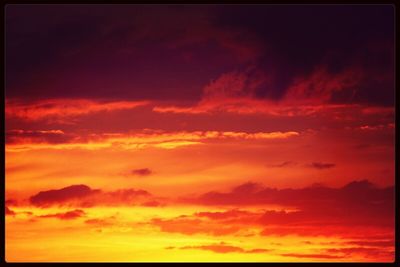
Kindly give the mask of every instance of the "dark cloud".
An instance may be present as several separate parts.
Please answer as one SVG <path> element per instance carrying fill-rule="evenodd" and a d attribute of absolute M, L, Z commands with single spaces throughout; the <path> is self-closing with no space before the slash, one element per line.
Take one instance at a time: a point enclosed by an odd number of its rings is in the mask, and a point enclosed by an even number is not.
<path fill-rule="evenodd" d="M 310 165 L 310 167 L 317 169 L 323 170 L 321 169 L 327 169 L 332 168 L 336 166 L 336 164 L 330 163 L 316 162 L 312 162 Z"/>
<path fill-rule="evenodd" d="M 280 96 L 293 80 L 294 77 L 312 72 L 317 65 L 323 63 L 327 65 L 330 73 L 336 73 L 353 64 L 367 68 L 365 77 L 356 96 L 357 101 L 368 100 L 373 102 L 386 103 L 394 101 L 386 94 L 394 95 L 394 89 L 386 86 L 383 95 L 374 100 L 366 95 L 371 92 L 377 95 L 379 90 L 364 87 L 372 80 L 378 80 L 377 74 L 383 72 L 389 75 L 393 75 L 394 27 L 394 7 L 389 5 L 375 6 L 351 6 L 347 5 L 325 6 L 317 5 L 289 6 L 267 6 L 263 8 L 248 6 L 219 7 L 220 11 L 218 18 L 219 22 L 227 27 L 245 27 L 251 29 L 270 46 L 263 59 L 263 69 L 271 69 L 276 71 L 275 83 L 271 90 L 276 90 L 275 95 Z M 386 47 L 381 43 L 390 43 Z M 390 83 L 393 88 L 393 78 Z M 376 75 L 370 75 L 373 71 Z"/>
<path fill-rule="evenodd" d="M 32 205 L 39 206 L 46 206 L 54 204 L 58 204 L 67 202 L 71 200 L 77 199 L 84 198 L 93 194 L 96 194 L 100 192 L 100 190 L 93 190 L 89 187 L 85 185 L 81 184 L 82 185 L 73 185 L 60 189 L 50 190 L 46 191 L 42 191 L 35 195 L 29 198 Z"/>
<path fill-rule="evenodd" d="M 38 130 L 34 131 L 28 130 L 10 130 L 6 132 L 6 143 L 9 144 L 24 142 L 33 143 L 45 143 L 54 144 L 67 143 L 73 140 L 77 136 L 73 134 L 66 134 L 60 130 Z"/>
<path fill-rule="evenodd" d="M 116 98 L 174 100 L 199 100 L 204 86 L 221 75 L 249 66 L 255 66 L 259 73 L 265 73 L 267 78 L 253 89 L 255 98 L 280 99 L 296 79 L 312 76 L 318 66 L 326 65 L 328 77 L 335 77 L 351 66 L 362 67 L 363 76 L 357 83 L 357 90 L 335 92 L 329 100 L 333 102 L 375 103 L 381 105 L 392 105 L 394 96 L 394 7 L 389 5 L 345 5 L 329 6 L 311 5 L 299 6 L 275 5 L 257 6 L 251 5 L 229 6 L 224 5 L 192 6 L 154 6 L 150 5 L 132 6 L 109 5 L 105 6 L 75 5 L 62 6 L 40 5 L 8 5 L 6 11 L 6 65 L 7 97 L 42 98 L 76 97 L 93 98 Z"/>
<path fill-rule="evenodd" d="M 140 169 L 135 169 L 131 171 L 131 174 L 139 176 L 148 176 L 152 174 L 152 171 L 148 168 L 142 168 Z"/>
<path fill-rule="evenodd" d="M 64 188 L 45 191 L 42 191 L 30 198 L 30 203 L 35 206 L 42 207 L 46 207 L 55 205 L 58 206 L 83 207 L 101 206 L 142 205 L 141 203 L 151 203 L 157 200 L 146 190 L 128 188 L 126 189 L 120 189 L 113 191 L 105 191 L 98 189 L 92 189 L 86 185 L 73 185 Z"/>
<path fill-rule="evenodd" d="M 70 220 L 82 217 L 86 214 L 83 210 L 78 209 L 74 209 L 76 210 L 73 210 L 62 213 L 49 214 L 37 216 L 37 217 L 44 218 L 56 218 L 62 220 Z"/>
<path fill-rule="evenodd" d="M 298 163 L 291 161 L 284 161 L 284 162 L 276 164 L 271 164 L 267 165 L 268 167 L 281 168 L 295 165 Z"/>

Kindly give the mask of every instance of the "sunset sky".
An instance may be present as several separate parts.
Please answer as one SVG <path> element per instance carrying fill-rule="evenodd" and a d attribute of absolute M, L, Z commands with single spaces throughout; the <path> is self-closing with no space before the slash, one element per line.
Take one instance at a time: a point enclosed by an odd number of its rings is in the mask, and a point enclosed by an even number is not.
<path fill-rule="evenodd" d="M 11 262 L 176 262 L 219 261 L 260 262 L 394 262 L 394 114 L 394 5 L 101 5 L 7 5 L 5 27 L 6 126 L 5 167 L 6 261 Z"/>

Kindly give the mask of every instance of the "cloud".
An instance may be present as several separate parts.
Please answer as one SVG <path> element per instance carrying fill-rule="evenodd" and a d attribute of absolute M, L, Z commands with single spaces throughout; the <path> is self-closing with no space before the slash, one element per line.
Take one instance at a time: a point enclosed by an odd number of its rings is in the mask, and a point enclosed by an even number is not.
<path fill-rule="evenodd" d="M 330 111 L 337 113 L 341 110 L 357 105 L 363 106 L 360 110 L 375 112 L 373 111 L 392 113 L 389 107 L 382 107 L 382 102 L 390 102 L 393 97 L 393 87 L 394 79 L 391 74 L 392 70 L 382 71 L 386 74 L 381 73 L 382 79 L 378 78 L 377 72 L 383 72 L 378 69 L 372 70 L 364 63 L 356 60 L 347 66 L 336 69 L 328 59 L 314 64 L 310 70 L 302 69 L 301 74 L 294 72 L 288 75 L 281 81 L 273 68 L 268 69 L 260 63 L 248 65 L 244 68 L 226 72 L 211 81 L 204 87 L 201 99 L 195 104 L 188 106 L 172 105 L 168 106 L 158 105 L 153 108 L 154 112 L 167 113 L 210 114 L 225 112 L 240 114 L 260 114 L 276 116 L 310 116 L 323 109 L 324 114 Z M 368 97 L 365 91 L 376 94 L 376 90 L 369 88 L 372 84 L 377 85 L 373 88 L 385 86 L 385 95 L 380 98 L 377 94 L 376 100 Z"/>
<path fill-rule="evenodd" d="M 236 187 L 226 193 L 214 192 L 208 192 L 190 199 L 180 199 L 184 202 L 213 206 L 231 206 L 250 207 L 256 205 L 278 205 L 297 210 L 266 210 L 257 219 L 258 224 L 266 226 L 261 235 L 277 234 L 282 235 L 294 234 L 309 235 L 324 235 L 331 231 L 335 234 L 342 234 L 346 231 L 346 227 L 351 227 L 355 225 L 359 227 L 379 227 L 383 229 L 387 227 L 392 227 L 394 223 L 394 187 L 379 188 L 366 180 L 350 182 L 343 187 L 332 188 L 317 184 L 308 187 L 296 189 L 288 188 L 280 189 L 265 187 L 259 184 L 249 182 Z M 233 211 L 226 214 L 209 214 L 209 218 L 214 217 L 225 217 L 239 212 Z M 250 221 L 255 222 L 254 217 Z M 245 214 L 240 212 L 241 217 Z"/>
<path fill-rule="evenodd" d="M 357 253 L 366 254 L 370 254 L 382 251 L 381 249 L 367 247 L 363 247 L 359 246 L 361 247 L 353 247 L 337 248 L 327 249 L 326 251 L 330 253 L 349 254 L 359 254 Z"/>
<path fill-rule="evenodd" d="M 292 84 L 288 88 L 283 101 L 304 104 L 304 103 L 311 104 L 318 104 L 331 102 L 335 93 L 340 93 L 344 91 L 349 91 L 347 97 L 350 98 L 355 94 L 356 86 L 360 83 L 364 73 L 361 68 L 347 68 L 337 73 L 330 73 L 326 66 L 317 66 L 313 72 L 309 76 L 296 78 Z"/>
<path fill-rule="evenodd" d="M 306 116 L 314 113 L 322 109 L 326 111 L 350 107 L 353 105 L 350 101 L 333 101 L 334 96 L 339 93 L 351 99 L 355 93 L 356 87 L 360 83 L 363 73 L 361 68 L 352 67 L 344 70 L 338 73 L 333 73 L 329 72 L 326 66 L 319 66 L 306 77 L 297 77 L 287 88 L 283 88 L 279 99 L 270 95 L 271 88 L 274 88 L 273 81 L 274 77 L 268 74 L 259 67 L 255 66 L 250 66 L 245 69 L 224 73 L 204 87 L 201 100 L 194 105 L 186 107 L 174 106 L 155 106 L 152 111 L 164 113 L 168 112 L 177 113 L 186 113 L 193 114 L 227 112 L 242 114 L 261 114 L 277 116 Z"/>
<path fill-rule="evenodd" d="M 365 257 L 366 258 L 374 259 L 375 261 L 379 261 L 381 258 L 384 262 L 389 260 L 393 262 L 395 254 L 393 248 L 394 250 L 394 245 L 389 248 L 375 247 L 368 247 L 358 246 L 352 247 L 334 248 L 326 249 L 326 253 L 340 255 L 343 257 L 347 257 L 355 255 L 360 255 Z"/>
<path fill-rule="evenodd" d="M 13 216 L 16 215 L 16 211 L 15 213 L 14 211 L 10 209 L 6 206 L 5 209 L 5 214 L 6 216 L 9 215 Z"/>
<path fill-rule="evenodd" d="M 251 98 L 255 97 L 258 89 L 265 84 L 268 80 L 266 74 L 254 68 L 250 67 L 243 71 L 236 71 L 225 73 L 220 76 L 215 80 L 210 82 L 203 90 L 203 97 L 199 105 L 210 105 L 215 104 L 215 101 L 222 100 L 246 98 Z"/>
<path fill-rule="evenodd" d="M 360 130 L 370 131 L 385 130 L 390 129 L 394 129 L 394 123 L 390 123 L 386 124 L 372 125 L 364 125 L 359 127 Z"/>
<path fill-rule="evenodd" d="M 164 232 L 192 235 L 198 234 L 202 235 L 223 236 L 229 235 L 240 236 L 256 235 L 265 236 L 286 236 L 290 235 L 303 236 L 319 236 L 352 239 L 356 235 L 360 235 L 358 242 L 367 241 L 371 238 L 375 238 L 380 233 L 384 234 L 389 238 L 393 238 L 392 226 L 388 226 L 384 219 L 380 222 L 372 222 L 363 223 L 360 221 L 370 219 L 365 216 L 376 216 L 376 214 L 362 215 L 361 219 L 356 221 L 352 218 L 347 218 L 345 214 L 313 212 L 309 211 L 298 211 L 270 210 L 260 209 L 256 211 L 242 210 L 235 209 L 229 210 L 221 211 L 200 212 L 189 215 L 183 215 L 169 219 L 155 218 L 149 223 L 158 227 Z M 384 240 L 376 240 L 386 242 L 381 244 L 391 245 Z"/>
<path fill-rule="evenodd" d="M 19 202 L 15 199 L 6 199 L 5 202 L 6 205 L 13 206 L 18 206 Z"/>
<path fill-rule="evenodd" d="M 75 209 L 75 210 L 68 211 L 64 213 L 60 213 L 41 215 L 36 217 L 45 218 L 56 218 L 62 220 L 70 220 L 82 217 L 86 214 L 83 210 L 79 209 Z"/>
<path fill-rule="evenodd" d="M 353 245 L 365 247 L 393 247 L 395 243 L 394 240 L 385 240 L 369 241 L 361 240 L 358 240 L 354 241 L 349 241 L 344 243 L 348 245 Z"/>
<path fill-rule="evenodd" d="M 134 189 L 128 188 L 130 189 L 119 189 L 114 191 L 106 192 L 102 192 L 101 198 L 102 197 L 104 197 L 104 201 L 106 202 L 110 201 L 111 203 L 115 202 L 120 203 L 131 203 L 142 197 L 150 197 L 151 195 L 150 193 L 144 190 L 138 189 Z"/>
<path fill-rule="evenodd" d="M 7 119 L 18 118 L 31 121 L 36 121 L 45 119 L 67 124 L 71 123 L 71 118 L 98 112 L 109 112 L 113 111 L 131 109 L 150 104 L 146 101 L 118 101 L 110 102 L 112 101 L 104 102 L 85 99 L 56 99 L 42 100 L 29 103 L 25 103 L 15 99 L 7 99 L 5 112 Z"/>
<path fill-rule="evenodd" d="M 12 144 L 6 144 L 6 151 L 18 152 L 39 149 L 87 149 L 89 150 L 116 147 L 122 149 L 141 149 L 149 147 L 153 147 L 165 149 L 172 149 L 192 145 L 200 145 L 210 140 L 222 140 L 231 141 L 240 139 L 245 140 L 268 140 L 292 138 L 300 135 L 300 132 L 292 131 L 283 132 L 279 131 L 273 132 L 255 132 L 251 133 L 247 132 L 217 131 L 181 131 L 171 132 L 159 130 L 150 130 L 147 129 L 132 133 L 109 133 L 84 135 L 74 138 L 74 140 L 56 144 L 47 142 L 41 143 L 47 140 L 28 140 L 25 138 L 14 137 Z"/>
<path fill-rule="evenodd" d="M 230 210 L 221 212 L 201 212 L 195 213 L 195 216 L 200 217 L 205 217 L 214 220 L 223 220 L 240 217 L 248 216 L 253 215 L 251 212 L 235 209 L 232 209 L 234 210 Z"/>
<path fill-rule="evenodd" d="M 272 250 L 258 248 L 254 249 L 251 249 L 247 250 L 240 247 L 229 245 L 224 242 L 220 242 L 220 243 L 206 245 L 192 246 L 185 246 L 178 248 L 181 249 L 193 249 L 206 250 L 211 251 L 217 253 L 265 253 L 270 251 Z"/>
<path fill-rule="evenodd" d="M 46 206 L 54 204 L 59 204 L 67 202 L 76 199 L 84 198 L 93 194 L 96 194 L 100 192 L 99 190 L 93 190 L 89 187 L 85 185 L 81 184 L 82 185 L 72 185 L 64 188 L 39 192 L 35 195 L 30 197 L 30 203 L 36 206 Z"/>
<path fill-rule="evenodd" d="M 321 170 L 323 169 L 327 169 L 332 168 L 336 166 L 336 164 L 330 163 L 314 162 L 313 161 L 310 165 L 310 167 Z"/>
<path fill-rule="evenodd" d="M 210 224 L 206 221 L 195 217 L 180 216 L 182 217 L 178 217 L 169 219 L 153 218 L 150 223 L 151 224 L 159 227 L 161 231 L 165 232 L 174 233 L 179 233 L 187 235 L 204 234 L 216 236 L 220 236 L 233 234 L 238 232 L 241 230 L 239 226 L 233 225 Z"/>
<path fill-rule="evenodd" d="M 116 217 L 114 216 L 110 216 L 112 217 L 102 218 L 97 218 L 89 219 L 85 220 L 85 224 L 87 224 L 91 226 L 100 227 L 106 227 L 114 225 L 116 222 Z"/>
<path fill-rule="evenodd" d="M 284 162 L 276 164 L 271 164 L 267 165 L 267 166 L 275 168 L 281 168 L 295 165 L 298 163 L 291 161 L 284 161 Z"/>
<path fill-rule="evenodd" d="M 64 188 L 42 191 L 37 194 L 30 197 L 30 203 L 35 206 L 40 207 L 58 206 L 81 207 L 104 206 L 117 206 L 142 205 L 139 203 L 146 203 L 152 201 L 156 201 L 150 193 L 144 190 L 128 188 L 126 189 L 120 189 L 113 191 L 105 191 L 98 189 L 92 189 L 86 185 L 72 185 Z"/>
<path fill-rule="evenodd" d="M 167 219 L 157 218 L 153 218 L 150 223 L 151 224 L 159 227 L 162 232 L 179 233 L 187 235 L 204 234 L 215 236 L 233 235 L 240 234 L 248 234 L 248 227 L 259 225 L 259 220 L 263 212 L 252 212 L 243 210 L 233 209 L 234 210 L 229 210 L 213 212 L 199 212 L 189 215 L 183 215 L 176 217 Z"/>
<path fill-rule="evenodd" d="M 344 257 L 342 256 L 327 254 L 311 254 L 293 253 L 284 253 L 279 255 L 286 257 L 302 258 L 317 259 L 339 259 Z"/>
<path fill-rule="evenodd" d="M 368 259 L 374 259 L 374 261 L 389 261 L 394 259 L 394 250 L 393 252 L 394 245 L 394 241 L 391 246 L 385 247 L 367 247 L 361 246 L 343 247 L 339 244 L 336 244 L 340 247 L 333 248 L 321 249 L 316 251 L 316 253 L 284 253 L 279 255 L 287 257 L 301 258 L 320 259 L 354 259 L 354 256 L 362 257 Z M 329 242 L 329 245 L 334 245 L 335 242 Z M 369 241 L 365 241 L 366 243 Z"/>
<path fill-rule="evenodd" d="M 131 171 L 131 174 L 141 176 L 148 176 L 152 174 L 152 171 L 148 168 L 142 168 L 140 169 L 135 169 Z"/>
<path fill-rule="evenodd" d="M 36 131 L 28 130 L 10 130 L 6 132 L 6 144 L 19 143 L 45 143 L 54 144 L 71 142 L 74 139 L 75 135 L 71 134 L 67 134 L 61 130 L 34 130 Z"/>
<path fill-rule="evenodd" d="M 148 207 L 161 207 L 165 206 L 165 203 L 160 202 L 156 200 L 153 200 L 149 201 L 141 203 L 141 206 Z"/>
<path fill-rule="evenodd" d="M 267 204 L 278 204 L 282 205 L 303 207 L 315 202 L 333 200 L 337 202 L 357 200 L 357 203 L 369 203 L 380 200 L 389 203 L 393 200 L 393 187 L 380 188 L 366 180 L 360 180 L 351 182 L 340 188 L 333 188 L 318 184 L 299 189 L 285 188 L 281 189 L 266 187 L 258 183 L 248 182 L 232 188 L 230 192 L 224 193 L 213 191 L 205 193 L 193 199 L 187 199 L 206 205 L 231 205 L 229 204 L 240 205 Z M 356 197 L 351 194 L 365 195 L 370 194 L 370 199 L 352 199 Z"/>

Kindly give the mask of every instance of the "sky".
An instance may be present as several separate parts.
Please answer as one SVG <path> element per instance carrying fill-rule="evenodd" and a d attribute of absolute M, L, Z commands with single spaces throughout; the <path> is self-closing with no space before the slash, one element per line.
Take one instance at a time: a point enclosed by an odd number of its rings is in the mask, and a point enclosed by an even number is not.
<path fill-rule="evenodd" d="M 299 262 L 394 262 L 394 97 L 394 7 L 389 5 L 27 5 L 8 4 L 5 15 L 5 89 L 6 143 L 5 148 L 6 262 Z"/>

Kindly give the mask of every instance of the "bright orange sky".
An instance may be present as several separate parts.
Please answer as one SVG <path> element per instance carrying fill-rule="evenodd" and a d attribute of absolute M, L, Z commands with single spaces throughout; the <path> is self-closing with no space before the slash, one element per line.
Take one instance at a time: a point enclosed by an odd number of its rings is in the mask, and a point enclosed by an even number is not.
<path fill-rule="evenodd" d="M 217 6 L 187 7 L 181 6 L 109 6 L 51 6 L 7 5 L 6 143 L 5 150 L 6 179 L 6 262 L 178 262 L 315 262 L 392 262 L 394 258 L 394 93 L 392 7 L 382 6 L 371 9 L 365 6 L 350 10 L 345 7 L 246 6 L 242 12 L 237 7 Z M 295 36 L 300 30 L 305 36 L 295 46 L 283 36 Z M 281 21 L 281 17 L 301 22 L 293 29 Z M 330 29 L 332 17 L 341 19 L 335 25 L 344 31 Z M 366 24 L 374 17 L 380 22 L 372 28 Z M 353 39 L 347 35 L 356 28 L 360 36 Z M 364 24 L 352 20 L 355 14 Z"/>

